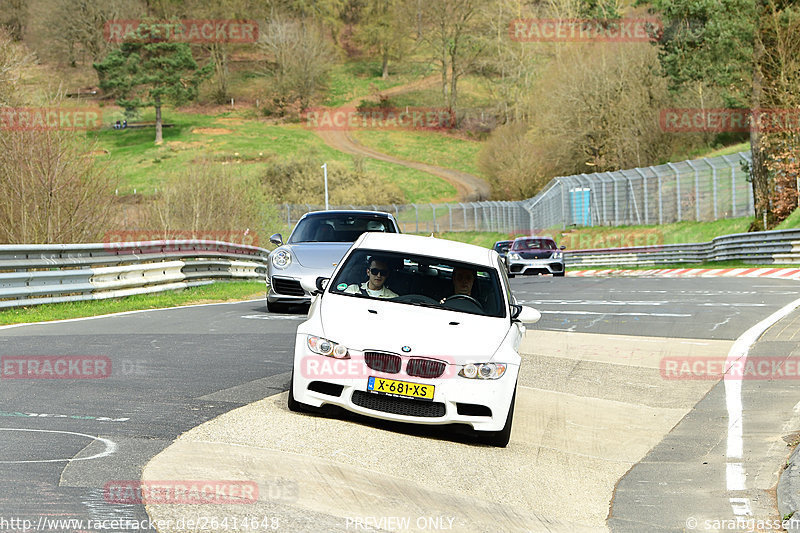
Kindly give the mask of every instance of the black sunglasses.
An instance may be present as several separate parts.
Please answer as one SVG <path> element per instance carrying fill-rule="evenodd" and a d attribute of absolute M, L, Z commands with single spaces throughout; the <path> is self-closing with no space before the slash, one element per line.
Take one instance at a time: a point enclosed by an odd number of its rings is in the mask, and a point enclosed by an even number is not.
<path fill-rule="evenodd" d="M 371 269 L 368 270 L 372 273 L 371 274 L 376 276 L 380 274 L 381 275 L 385 277 L 388 275 L 389 271 L 388 269 L 369 268 Z"/>

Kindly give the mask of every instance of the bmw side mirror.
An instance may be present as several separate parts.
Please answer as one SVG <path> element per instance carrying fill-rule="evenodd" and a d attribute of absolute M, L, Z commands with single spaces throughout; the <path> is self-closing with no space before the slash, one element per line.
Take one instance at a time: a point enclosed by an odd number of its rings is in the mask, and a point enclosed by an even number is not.
<path fill-rule="evenodd" d="M 270 236 L 269 241 L 269 242 L 278 246 L 281 246 L 283 243 L 281 234 L 277 233 Z"/>
<path fill-rule="evenodd" d="M 511 316 L 512 320 L 524 323 L 525 324 L 530 324 L 538 322 L 541 317 L 541 313 L 537 310 L 528 306 L 512 304 L 511 306 Z"/>

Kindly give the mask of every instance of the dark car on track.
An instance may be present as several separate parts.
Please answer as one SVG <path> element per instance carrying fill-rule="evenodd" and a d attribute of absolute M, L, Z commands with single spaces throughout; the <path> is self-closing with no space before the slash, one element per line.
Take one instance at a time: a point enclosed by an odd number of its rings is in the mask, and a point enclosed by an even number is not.
<path fill-rule="evenodd" d="M 502 240 L 494 243 L 493 248 L 500 256 L 504 261 L 507 253 L 511 246 L 514 240 Z"/>
<path fill-rule="evenodd" d="M 520 237 L 514 240 L 506 256 L 506 262 L 509 277 L 513 277 L 518 274 L 522 275 L 535 274 L 551 274 L 555 276 L 565 276 L 565 265 L 563 253 L 564 246 L 559 248 L 553 239 L 545 237 Z"/>

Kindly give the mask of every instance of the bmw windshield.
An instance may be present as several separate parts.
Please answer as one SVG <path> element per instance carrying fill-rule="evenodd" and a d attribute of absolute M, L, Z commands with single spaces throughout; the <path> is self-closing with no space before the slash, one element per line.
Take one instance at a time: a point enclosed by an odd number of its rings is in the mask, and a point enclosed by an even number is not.
<path fill-rule="evenodd" d="M 355 297 L 384 299 L 401 304 L 430 307 L 500 318 L 506 316 L 499 276 L 495 268 L 444 259 L 404 253 L 359 249 L 350 254 L 336 276 L 329 285 L 329 292 Z"/>

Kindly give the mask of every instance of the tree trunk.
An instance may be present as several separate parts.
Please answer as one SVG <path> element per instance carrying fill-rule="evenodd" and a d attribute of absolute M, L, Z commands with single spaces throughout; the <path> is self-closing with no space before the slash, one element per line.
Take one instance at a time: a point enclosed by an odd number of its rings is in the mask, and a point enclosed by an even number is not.
<path fill-rule="evenodd" d="M 156 133 L 155 144 L 158 145 L 162 144 L 163 140 L 162 133 L 162 124 L 161 105 L 160 98 L 156 97 L 155 102 L 156 120 L 155 129 Z"/>
<path fill-rule="evenodd" d="M 383 52 L 382 65 L 382 79 L 384 80 L 388 79 L 388 69 L 389 59 L 388 46 L 387 49 Z"/>
<path fill-rule="evenodd" d="M 769 201 L 769 175 L 765 163 L 761 140 L 762 135 L 757 120 L 751 120 L 750 129 L 751 154 L 752 158 L 751 169 L 755 216 L 755 220 L 752 227 L 766 230 L 770 224 Z M 753 56 L 753 75 L 750 107 L 753 114 L 760 113 L 763 89 L 763 78 L 761 70 L 761 64 L 764 53 L 764 48 L 760 35 L 760 28 L 756 27 L 755 34 Z"/>

